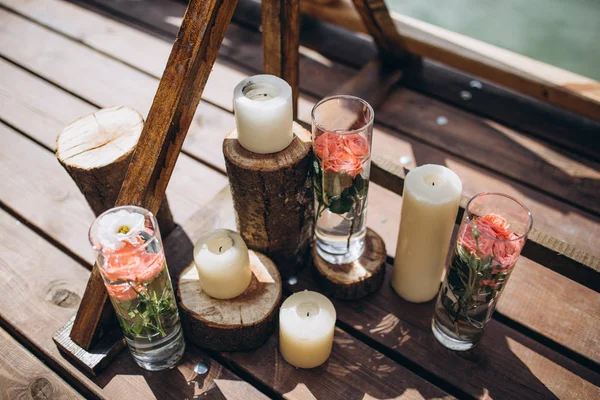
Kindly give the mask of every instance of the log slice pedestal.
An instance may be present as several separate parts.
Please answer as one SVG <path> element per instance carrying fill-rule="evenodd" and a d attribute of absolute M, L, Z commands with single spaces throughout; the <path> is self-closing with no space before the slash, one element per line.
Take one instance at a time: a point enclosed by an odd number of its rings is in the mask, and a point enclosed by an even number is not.
<path fill-rule="evenodd" d="M 342 300 L 356 300 L 376 291 L 380 288 L 384 280 L 385 274 L 386 251 L 383 239 L 371 229 L 367 229 L 365 240 L 365 248 L 362 256 L 357 260 L 351 263 L 341 264 L 331 264 L 322 259 L 318 254 L 314 244 L 312 248 L 313 263 L 315 268 L 315 274 L 319 283 L 327 294 Z"/>
<path fill-rule="evenodd" d="M 269 154 L 259 154 L 251 152 L 242 147 L 237 138 L 237 129 L 230 132 L 224 140 L 223 149 L 234 206 L 238 230 L 249 248 L 264 253 L 275 262 L 283 278 L 293 275 L 309 263 L 311 239 L 313 231 L 314 215 L 313 192 L 310 175 L 312 164 L 312 152 L 311 133 L 294 122 L 293 126 L 294 138 L 291 144 L 285 149 L 277 153 Z"/>
<path fill-rule="evenodd" d="M 182 272 L 177 281 L 177 290 L 179 307 L 186 340 L 202 348 L 218 351 L 235 351 L 255 349 L 264 344 L 276 328 L 277 318 L 282 292 L 281 277 L 275 264 L 263 254 L 250 250 L 250 263 L 253 274 L 251 282 L 246 291 L 236 298 L 227 300 L 214 299 L 207 295 L 202 289 L 198 276 L 197 270 L 193 262 Z"/>

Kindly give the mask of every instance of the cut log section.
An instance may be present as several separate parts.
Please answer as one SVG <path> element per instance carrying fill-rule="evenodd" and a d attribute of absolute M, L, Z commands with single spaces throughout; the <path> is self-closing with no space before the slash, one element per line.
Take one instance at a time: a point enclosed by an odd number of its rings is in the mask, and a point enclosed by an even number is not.
<path fill-rule="evenodd" d="M 385 273 L 386 252 L 385 245 L 382 238 L 376 233 L 368 228 L 365 239 L 365 247 L 363 255 L 357 260 L 351 263 L 337 265 L 328 263 L 319 256 L 314 245 L 312 249 L 312 255 L 317 279 L 327 294 L 338 299 L 347 300 L 355 300 L 363 297 L 378 290 L 384 281 Z"/>
<path fill-rule="evenodd" d="M 257 154 L 244 149 L 237 140 L 237 133 L 235 129 L 224 139 L 223 151 L 236 214 L 238 229 L 249 248 L 264 253 L 275 262 L 281 274 L 285 278 L 295 274 L 309 262 L 314 217 L 313 192 L 310 178 L 311 158 L 311 133 L 294 122 L 293 129 L 295 137 L 290 145 L 282 151 L 274 154 Z"/>
<path fill-rule="evenodd" d="M 235 351 L 255 349 L 261 346 L 275 330 L 282 291 L 281 277 L 275 264 L 265 255 L 250 250 L 250 260 L 253 276 L 250 284 L 244 293 L 234 299 L 222 300 L 211 298 L 203 291 L 198 278 L 198 273 L 193 262 L 189 265 L 177 279 L 177 288 L 178 300 L 182 322 L 187 341 L 203 348 L 219 351 Z"/>
<path fill-rule="evenodd" d="M 60 163 L 67 171 L 80 189 L 94 213 L 98 215 L 110 208 L 114 207 L 130 161 L 143 129 L 144 121 L 141 115 L 133 109 L 121 106 L 102 109 L 80 118 L 70 124 L 58 135 L 57 142 L 56 155 Z M 157 214 L 157 218 L 162 236 L 166 237 L 174 228 L 175 224 L 167 202 L 165 198 Z"/>

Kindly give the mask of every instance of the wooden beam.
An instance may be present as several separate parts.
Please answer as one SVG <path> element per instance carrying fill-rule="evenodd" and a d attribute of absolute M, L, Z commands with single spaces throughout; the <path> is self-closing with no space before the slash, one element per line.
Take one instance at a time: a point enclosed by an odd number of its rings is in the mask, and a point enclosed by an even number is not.
<path fill-rule="evenodd" d="M 300 22 L 299 0 L 262 0 L 262 7 L 263 64 L 265 73 L 277 76 L 288 82 L 292 88 L 293 110 L 294 119 L 297 115 L 297 107 L 299 91 L 299 44 Z"/>
<path fill-rule="evenodd" d="M 600 292 L 600 259 L 560 240 L 555 238 L 551 235 L 532 228 L 522 252 L 524 256 L 595 291 Z M 405 174 L 409 171 L 402 166 L 386 157 L 372 156 L 371 180 L 375 183 L 384 187 L 401 196 L 403 191 Z M 470 198 L 462 195 L 457 223 L 459 223 Z"/>
<path fill-rule="evenodd" d="M 396 27 L 384 0 L 353 0 L 354 5 L 367 31 L 372 37 L 379 50 L 381 56 L 386 62 L 401 63 L 405 62 L 410 55 L 407 50 L 406 44 Z"/>
<path fill-rule="evenodd" d="M 397 13 L 392 12 L 391 16 L 396 29 L 402 33 L 403 42 L 407 51 L 448 65 L 463 71 L 499 84 L 516 91 L 595 120 L 600 120 L 600 82 L 590 79 L 477 40 Z M 354 31 L 371 33 L 370 29 L 366 26 L 352 3 L 360 0 L 343 0 L 327 5 L 319 4 L 314 0 L 301 0 L 301 11 L 316 18 L 339 25 Z"/>
<path fill-rule="evenodd" d="M 164 196 L 166 188 L 202 93 L 238 0 L 191 0 L 188 6 L 143 130 L 134 153 L 117 200 L 116 205 L 139 205 L 156 213 Z M 107 294 L 96 264 L 95 265 L 71 331 L 71 338 L 84 349 L 89 349 L 97 331 L 101 329 L 101 316 L 107 301 Z"/>

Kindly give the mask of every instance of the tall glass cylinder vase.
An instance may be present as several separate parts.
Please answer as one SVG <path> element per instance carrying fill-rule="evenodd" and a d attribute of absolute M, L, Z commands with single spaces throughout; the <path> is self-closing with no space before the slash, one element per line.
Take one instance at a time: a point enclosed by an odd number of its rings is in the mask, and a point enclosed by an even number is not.
<path fill-rule="evenodd" d="M 95 220 L 90 229 L 90 241 L 97 257 L 97 264 L 104 279 L 105 285 L 121 326 L 128 346 L 136 362 L 143 368 L 150 370 L 161 370 L 171 367 L 177 363 L 184 353 L 185 346 L 171 280 L 167 268 L 164 251 L 157 221 L 152 213 L 140 207 L 125 206 L 111 209 L 102 214 Z"/>
<path fill-rule="evenodd" d="M 532 225 L 532 215 L 525 206 L 510 196 L 499 193 L 482 193 L 472 198 L 467 205 L 443 284 L 437 299 L 432 325 L 434 335 L 442 345 L 453 350 L 467 350 L 478 344 L 482 337 L 486 326 L 491 318 L 501 294 L 517 261 Z"/>
<path fill-rule="evenodd" d="M 362 99 L 352 96 L 333 96 L 322 100 L 312 109 L 312 133 L 314 158 L 313 165 L 314 169 L 313 184 L 315 196 L 316 234 L 316 248 L 319 255 L 329 263 L 336 264 L 348 263 L 357 260 L 363 254 L 366 228 L 367 199 L 371 158 L 371 149 L 374 112 L 371 106 Z"/>

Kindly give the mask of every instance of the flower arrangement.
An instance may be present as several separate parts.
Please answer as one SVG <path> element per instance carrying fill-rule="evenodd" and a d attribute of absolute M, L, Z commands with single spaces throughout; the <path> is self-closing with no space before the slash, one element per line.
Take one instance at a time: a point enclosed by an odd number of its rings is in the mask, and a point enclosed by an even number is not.
<path fill-rule="evenodd" d="M 515 265 L 525 241 L 524 237 L 520 237 L 511 230 L 507 221 L 502 216 L 492 214 L 478 217 L 474 216 L 461 225 L 456 246 L 450 262 L 447 276 L 440 293 L 440 298 L 436 312 L 441 311 L 444 315 L 442 319 L 451 324 L 454 334 L 458 337 L 466 337 L 483 329 L 489 320 L 499 297 Z"/>
<path fill-rule="evenodd" d="M 350 238 L 358 231 L 364 229 L 363 213 L 365 208 L 368 189 L 368 163 L 370 159 L 370 147 L 367 139 L 357 133 L 335 132 L 325 132 L 315 138 L 313 145 L 314 157 L 313 164 L 314 168 L 313 183 L 316 201 L 317 235 L 321 217 L 326 210 L 342 217 L 340 223 L 349 222 L 344 234 L 347 238 L 346 248 L 350 249 Z"/>
<path fill-rule="evenodd" d="M 179 327 L 179 318 L 172 286 L 166 265 L 164 253 L 162 246 L 153 229 L 146 226 L 146 217 L 137 211 L 119 210 L 101 215 L 90 233 L 94 247 L 98 252 L 99 265 L 108 292 L 125 335 L 130 340 L 154 340 L 166 337 Z"/>

